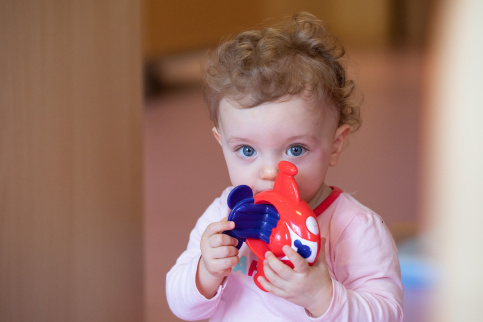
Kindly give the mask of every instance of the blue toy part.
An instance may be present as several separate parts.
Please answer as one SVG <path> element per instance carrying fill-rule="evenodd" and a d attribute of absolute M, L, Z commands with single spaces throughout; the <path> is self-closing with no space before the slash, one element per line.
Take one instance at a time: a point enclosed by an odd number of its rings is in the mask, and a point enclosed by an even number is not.
<path fill-rule="evenodd" d="M 309 246 L 305 245 L 299 240 L 295 240 L 294 245 L 297 249 L 297 253 L 304 258 L 307 258 L 311 256 L 312 252 Z"/>
<path fill-rule="evenodd" d="M 279 216 L 274 206 L 265 204 L 258 204 L 250 203 L 250 200 L 239 204 L 232 210 L 228 219 L 235 222 L 235 227 L 232 231 L 236 238 L 240 238 L 247 239 L 245 238 L 259 239 L 269 243 L 270 235 L 273 228 L 278 224 Z"/>
<path fill-rule="evenodd" d="M 245 185 L 240 185 L 236 187 L 230 192 L 230 193 L 227 199 L 227 203 L 229 208 L 233 210 L 239 202 L 243 201 L 247 199 L 253 199 L 253 194 L 252 190 L 249 186 Z"/>
<path fill-rule="evenodd" d="M 275 228 L 280 218 L 276 209 L 273 205 L 267 204 L 255 204 L 251 188 L 245 185 L 242 185 L 234 188 L 227 198 L 227 203 L 231 210 L 227 220 L 235 222 L 235 228 L 229 231 L 225 231 L 225 233 L 235 238 L 239 241 L 237 248 L 240 248 L 247 238 L 255 239 L 259 239 L 269 244 L 272 229 Z"/>

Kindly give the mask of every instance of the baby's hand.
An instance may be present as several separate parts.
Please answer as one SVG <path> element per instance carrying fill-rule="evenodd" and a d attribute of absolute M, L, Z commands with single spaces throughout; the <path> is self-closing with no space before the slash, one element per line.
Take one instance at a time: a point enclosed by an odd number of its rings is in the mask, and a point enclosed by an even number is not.
<path fill-rule="evenodd" d="M 238 251 L 236 247 L 238 243 L 237 239 L 221 232 L 234 229 L 234 222 L 229 221 L 225 218 L 221 221 L 212 223 L 208 225 L 201 238 L 200 246 L 202 255 L 199 264 L 197 274 L 197 286 L 199 290 L 205 297 L 210 298 L 214 296 L 218 287 L 222 282 L 225 276 L 229 274 L 234 266 L 239 262 Z"/>
<path fill-rule="evenodd" d="M 259 283 L 269 292 L 275 295 L 283 298 L 293 303 L 303 307 L 315 317 L 319 317 L 324 314 L 330 305 L 333 291 L 332 282 L 325 261 L 324 243 L 322 243 L 320 252 L 317 261 L 311 266 L 308 265 L 307 261 L 289 246 L 284 246 L 283 250 L 285 254 L 294 265 L 293 269 L 279 260 L 272 252 L 267 252 L 264 264 L 264 272 L 266 279 L 260 276 L 258 279 Z"/>

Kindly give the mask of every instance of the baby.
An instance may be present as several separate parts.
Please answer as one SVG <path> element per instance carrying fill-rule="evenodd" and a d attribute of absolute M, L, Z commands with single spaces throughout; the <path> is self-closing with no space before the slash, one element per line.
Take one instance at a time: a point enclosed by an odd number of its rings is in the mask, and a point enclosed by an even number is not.
<path fill-rule="evenodd" d="M 232 185 L 248 185 L 255 194 L 273 188 L 279 161 L 289 161 L 298 167 L 296 179 L 301 198 L 315 211 L 323 244 L 317 260 L 312 266 L 290 246 L 284 246 L 283 253 L 294 264 L 292 269 L 269 251 L 263 264 L 264 274 L 256 280 L 267 292 L 260 290 L 252 280 L 257 267 L 257 258 L 245 244 L 238 250 L 238 240 L 222 232 L 234 229 L 235 223 L 226 219 L 229 213 L 227 198 L 233 187 L 229 187 L 209 207 L 199 219 L 190 235 L 189 244 L 167 276 L 167 296 L 170 307 L 177 316 L 187 320 L 210 319 L 214 321 L 402 321 L 402 287 L 396 246 L 388 229 L 378 215 L 338 188 L 326 185 L 325 178 L 330 167 L 336 166 L 350 134 L 360 126 L 359 106 L 353 102 L 354 82 L 348 79 L 340 61 L 344 53 L 317 18 L 307 13 L 298 13 L 283 27 L 246 31 L 222 43 L 210 56 L 205 71 L 206 97 L 214 127 L 213 132 L 222 149 Z"/>

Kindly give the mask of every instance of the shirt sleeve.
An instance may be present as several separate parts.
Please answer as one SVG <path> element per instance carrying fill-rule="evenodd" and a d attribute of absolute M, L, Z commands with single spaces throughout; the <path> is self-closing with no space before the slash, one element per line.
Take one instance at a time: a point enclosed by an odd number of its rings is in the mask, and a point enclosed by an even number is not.
<path fill-rule="evenodd" d="M 226 202 L 227 189 L 219 199 L 218 198 L 210 205 L 202 216 L 198 220 L 193 230 L 191 231 L 187 249 L 180 255 L 175 264 L 167 274 L 166 279 L 166 292 L 168 304 L 173 313 L 178 317 L 185 320 L 197 320 L 209 318 L 214 312 L 221 298 L 221 294 L 225 286 L 225 282 L 219 287 L 216 295 L 210 299 L 205 298 L 198 290 L 196 286 L 196 274 L 201 253 L 200 246 L 201 237 L 207 227 L 210 223 L 218 221 L 228 215 L 228 208 L 225 206 Z"/>
<path fill-rule="evenodd" d="M 371 213 L 361 213 L 354 216 L 336 239 L 330 242 L 331 254 L 328 260 L 331 264 L 331 269 L 333 284 L 333 297 L 331 305 L 324 315 L 314 321 L 402 321 L 403 317 L 402 305 L 403 291 L 396 245 L 387 227 L 378 215 Z"/>

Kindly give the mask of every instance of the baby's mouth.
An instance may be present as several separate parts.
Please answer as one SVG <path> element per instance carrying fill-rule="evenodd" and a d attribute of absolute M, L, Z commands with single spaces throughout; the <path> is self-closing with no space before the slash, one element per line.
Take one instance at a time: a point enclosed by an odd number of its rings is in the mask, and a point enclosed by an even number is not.
<path fill-rule="evenodd" d="M 291 247 L 296 251 L 311 264 L 315 261 L 317 255 L 318 243 L 313 241 L 311 241 L 304 239 L 299 236 L 292 230 L 288 224 L 286 224 L 288 229 L 290 233 L 291 241 Z M 289 260 L 287 256 L 285 256 L 280 260 Z"/>
<path fill-rule="evenodd" d="M 254 188 L 252 189 L 255 195 L 262 192 L 269 191 L 273 190 L 274 183 L 273 182 L 268 185 L 261 185 L 260 187 Z"/>

